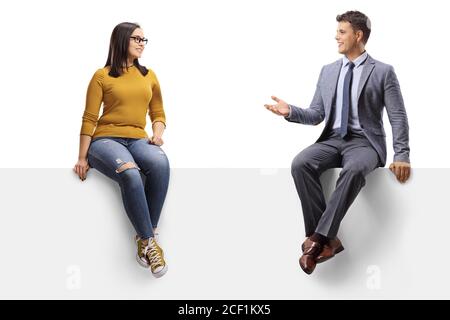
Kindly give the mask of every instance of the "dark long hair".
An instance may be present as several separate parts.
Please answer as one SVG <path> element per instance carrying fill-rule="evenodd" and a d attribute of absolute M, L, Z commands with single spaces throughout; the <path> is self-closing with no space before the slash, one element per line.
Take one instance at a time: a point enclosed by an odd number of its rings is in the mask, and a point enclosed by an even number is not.
<path fill-rule="evenodd" d="M 124 22 L 117 25 L 113 30 L 111 36 L 108 55 L 107 61 L 104 67 L 110 66 L 110 70 L 109 75 L 116 78 L 123 74 L 123 64 L 127 65 L 128 50 L 130 41 L 130 37 L 134 30 L 141 27 L 137 24 L 128 22 Z M 140 65 L 138 59 L 135 59 L 133 62 L 134 66 L 140 71 L 143 76 L 147 76 L 148 70 L 146 67 Z"/>

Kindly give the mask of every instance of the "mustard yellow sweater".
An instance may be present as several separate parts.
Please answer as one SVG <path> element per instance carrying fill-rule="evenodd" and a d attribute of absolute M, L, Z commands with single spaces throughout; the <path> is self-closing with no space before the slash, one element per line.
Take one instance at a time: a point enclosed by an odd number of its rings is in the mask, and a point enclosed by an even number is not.
<path fill-rule="evenodd" d="M 136 67 L 134 66 L 128 68 L 120 77 L 115 78 L 108 75 L 109 67 L 98 69 L 93 76 L 89 84 L 87 92 L 85 111 L 82 117 L 82 124 L 80 134 L 94 137 L 103 136 L 123 137 L 132 138 L 149 138 L 145 130 L 147 112 L 149 115 L 152 123 L 159 121 L 165 123 L 165 116 L 159 83 L 156 76 L 150 68 L 148 74 L 144 77 Z M 103 101 L 103 112 L 99 119 L 99 111 Z"/>

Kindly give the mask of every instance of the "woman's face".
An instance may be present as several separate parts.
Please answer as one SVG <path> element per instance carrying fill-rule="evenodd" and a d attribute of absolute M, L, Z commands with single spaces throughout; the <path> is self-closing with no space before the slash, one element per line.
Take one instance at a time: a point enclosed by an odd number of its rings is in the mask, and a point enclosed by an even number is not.
<path fill-rule="evenodd" d="M 133 32 L 130 38 L 130 40 L 128 50 L 128 55 L 131 60 L 137 59 L 140 58 L 143 52 L 145 45 L 145 41 L 141 41 L 144 39 L 145 40 L 143 32 L 143 30 L 139 28 L 138 28 L 133 31 Z"/>

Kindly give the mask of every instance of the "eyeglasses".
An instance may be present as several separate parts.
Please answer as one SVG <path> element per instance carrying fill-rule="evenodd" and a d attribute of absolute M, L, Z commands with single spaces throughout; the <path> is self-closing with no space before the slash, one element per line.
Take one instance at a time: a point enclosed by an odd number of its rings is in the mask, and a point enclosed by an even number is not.
<path fill-rule="evenodd" d="M 147 45 L 148 41 L 148 39 L 139 37 L 140 36 L 132 36 L 129 38 L 134 39 L 135 42 L 139 44 L 144 43 L 142 44 Z"/>

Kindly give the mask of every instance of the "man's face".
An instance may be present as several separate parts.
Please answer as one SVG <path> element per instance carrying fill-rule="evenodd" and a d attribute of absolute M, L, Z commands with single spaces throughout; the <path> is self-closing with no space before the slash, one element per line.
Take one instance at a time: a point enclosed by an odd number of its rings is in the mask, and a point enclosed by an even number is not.
<path fill-rule="evenodd" d="M 358 36 L 361 38 L 361 30 L 355 33 L 350 23 L 346 21 L 338 22 L 338 26 L 335 39 L 337 40 L 339 53 L 346 54 L 357 48 L 358 40 L 357 42 Z"/>

